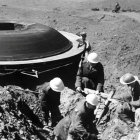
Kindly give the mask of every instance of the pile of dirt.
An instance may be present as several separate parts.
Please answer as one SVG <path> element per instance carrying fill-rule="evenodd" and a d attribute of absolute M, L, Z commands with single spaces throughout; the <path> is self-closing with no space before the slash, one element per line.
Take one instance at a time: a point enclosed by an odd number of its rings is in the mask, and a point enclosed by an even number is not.
<path fill-rule="evenodd" d="M 81 93 L 79 93 L 74 91 L 68 88 L 64 88 L 66 89 L 62 92 L 61 97 L 61 101 L 60 110 L 62 115 L 65 116 L 69 114 L 71 113 L 69 112 L 72 112 L 74 108 L 75 108 L 77 103 L 85 98 L 84 97 Z"/>
<path fill-rule="evenodd" d="M 2 0 L 0 11 L 0 15 L 1 19 L 8 19 L 24 21 L 28 21 L 40 23 L 47 25 L 56 29 L 65 31 L 73 33 L 77 33 L 83 31 L 87 32 L 87 37 L 92 47 L 92 51 L 96 51 L 99 55 L 100 61 L 104 65 L 105 77 L 105 92 L 109 93 L 108 92 L 111 85 L 115 86 L 117 90 L 116 95 L 123 92 L 127 92 L 127 89 L 120 84 L 119 80 L 122 75 L 128 72 L 140 76 L 140 46 L 140 25 L 138 16 L 134 14 L 135 18 L 130 18 L 121 12 L 117 14 L 110 12 L 104 12 L 107 11 L 111 11 L 114 7 L 116 1 L 104 0 L 82 0 L 77 1 L 71 0 L 55 1 L 49 0 L 25 0 L 24 2 L 16 0 L 8 1 Z M 30 92 L 26 92 L 25 90 L 16 90 L 15 87 L 5 85 L 6 87 L 1 87 L 0 94 L 0 123 L 1 127 L 0 132 L 0 137 L 4 139 L 34 139 L 38 140 L 47 139 L 51 139 L 50 132 L 46 131 L 41 132 L 43 121 L 42 114 L 40 109 L 40 105 L 39 98 L 34 95 Z M 113 121 L 109 122 L 106 126 L 101 126 L 102 132 L 102 139 L 115 140 L 113 139 L 130 140 L 137 139 L 138 134 L 137 130 L 133 130 L 123 122 L 119 120 L 119 122 Z M 63 115 L 64 116 L 73 110 L 77 102 L 83 98 L 82 96 L 74 91 L 68 87 L 62 94 L 61 99 L 61 104 L 60 108 Z M 139 0 L 119 0 L 121 7 L 121 11 L 139 11 L 139 7 L 140 3 Z M 74 87 L 75 80 L 71 81 L 72 87 Z M 94 7 L 100 10 L 98 11 L 93 11 Z M 44 82 L 48 78 L 43 77 Z M 23 111 L 23 106 L 27 108 Z M 27 112 L 30 112 L 30 117 Z M 70 78 L 66 80 L 69 82 Z M 34 122 L 34 118 L 36 118 Z M 21 89 L 20 87 L 17 88 Z M 27 83 L 28 86 L 28 80 Z"/>
<path fill-rule="evenodd" d="M 42 140 L 51 139 L 51 131 L 43 130 L 43 119 L 39 101 L 36 95 L 25 90 L 19 87 L 15 86 L 7 86 L 3 88 L 2 86 L 0 89 L 0 122 L 0 139 L 3 140 L 36 140 Z"/>
<path fill-rule="evenodd" d="M 26 90 L 20 87 L 16 86 L 8 85 L 10 86 L 0 87 L 0 127 L 0 139 L 5 140 L 35 140 L 33 139 L 40 140 L 51 140 L 54 138 L 52 128 L 49 128 L 46 130 L 43 129 L 44 120 L 43 118 L 39 99 L 41 95 L 41 90 L 40 88 L 40 93 L 36 91 L 37 92 L 29 91 L 31 90 Z M 134 125 L 132 126 L 127 125 L 126 123 L 120 120 L 113 117 L 114 119 L 104 123 L 100 124 L 98 127 L 99 132 L 101 133 L 100 137 L 104 140 L 115 140 L 113 139 L 120 140 L 126 140 L 131 137 L 131 140 L 136 140 L 138 136 L 139 132 L 137 129 L 134 129 Z M 69 114 L 75 107 L 77 103 L 85 98 L 81 94 L 67 88 L 65 88 L 65 89 L 61 94 L 61 101 L 60 110 L 63 116 L 65 116 Z M 111 112 L 115 111 L 112 109 L 110 109 Z M 106 116 L 103 117 L 106 118 Z"/>
<path fill-rule="evenodd" d="M 115 118 L 116 119 L 114 119 L 107 124 L 105 129 L 101 135 L 101 139 L 104 140 L 137 140 L 139 132 L 137 131 L 139 130 L 135 130 L 133 126 L 128 126 L 127 124 L 120 120 Z"/>

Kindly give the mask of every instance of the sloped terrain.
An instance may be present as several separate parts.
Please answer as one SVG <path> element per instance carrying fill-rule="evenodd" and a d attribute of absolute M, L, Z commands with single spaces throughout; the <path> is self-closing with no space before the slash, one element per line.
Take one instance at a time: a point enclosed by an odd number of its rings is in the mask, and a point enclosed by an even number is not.
<path fill-rule="evenodd" d="M 106 0 L 76 0 L 78 1 L 70 0 L 61 0 L 63 1 L 55 0 L 23 0 L 25 1 L 13 0 L 10 1 L 6 0 L 2 0 L 0 10 L 0 19 L 6 19 L 22 21 L 26 21 L 42 23 L 50 26 L 56 29 L 76 33 L 83 31 L 87 32 L 87 37 L 92 47 L 92 51 L 96 51 L 100 55 L 100 60 L 104 66 L 105 74 L 105 92 L 109 92 L 111 85 L 115 86 L 117 90 L 116 95 L 126 91 L 126 88 L 121 86 L 119 82 L 119 78 L 124 74 L 131 71 L 132 74 L 140 76 L 140 30 L 139 15 L 132 14 L 134 18 L 128 16 L 121 12 L 117 14 L 110 12 L 114 7 L 116 1 Z M 7 89 L 7 84 L 5 87 L 1 87 L 0 98 L 1 96 L 0 111 L 0 123 L 1 127 L 0 132 L 1 139 L 4 138 L 9 140 L 14 139 L 41 139 L 52 139 L 50 132 L 46 131 L 42 133 L 42 128 L 43 120 L 41 111 L 39 107 L 39 98 L 35 96 L 30 92 L 16 90 L 13 86 Z M 132 128 L 130 128 L 123 122 L 114 120 L 106 125 L 101 127 L 102 132 L 102 139 L 107 140 L 105 139 L 111 140 L 120 139 L 122 140 L 137 139 L 138 131 Z M 61 78 L 65 81 L 68 88 L 62 93 L 61 104 L 60 108 L 63 115 L 67 114 L 73 109 L 75 105 L 79 100 L 83 98 L 80 94 L 73 92 L 75 79 L 71 79 L 70 80 L 71 76 L 67 77 L 67 74 L 65 74 L 66 77 L 63 76 L 65 69 L 60 74 Z M 139 12 L 140 8 L 139 7 L 140 3 L 139 0 L 119 0 L 121 7 L 121 11 L 134 11 Z M 47 81 L 49 80 L 46 75 L 44 78 L 43 76 L 43 81 Z M 29 111 L 30 116 L 27 115 L 23 110 Z M 98 11 L 93 11 L 94 7 L 100 10 Z M 30 80 L 29 82 L 28 79 L 26 85 L 30 84 Z M 23 109 L 23 106 L 26 107 L 26 109 Z M 69 87 L 69 80 L 71 85 Z M 34 122 L 33 118 L 36 118 Z M 72 87 L 73 89 L 68 89 Z M 8 120 L 9 122 L 5 121 Z"/>

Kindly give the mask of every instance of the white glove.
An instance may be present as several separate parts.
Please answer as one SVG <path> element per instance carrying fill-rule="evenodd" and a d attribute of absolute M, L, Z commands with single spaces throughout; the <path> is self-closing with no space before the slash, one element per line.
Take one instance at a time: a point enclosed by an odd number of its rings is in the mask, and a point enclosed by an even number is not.
<path fill-rule="evenodd" d="M 84 88 L 84 92 L 85 94 L 89 94 L 89 92 L 88 88 Z"/>

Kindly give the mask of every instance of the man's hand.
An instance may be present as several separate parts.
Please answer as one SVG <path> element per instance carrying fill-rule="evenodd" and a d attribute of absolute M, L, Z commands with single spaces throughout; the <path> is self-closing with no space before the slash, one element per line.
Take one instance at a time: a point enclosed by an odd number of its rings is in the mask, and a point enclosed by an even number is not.
<path fill-rule="evenodd" d="M 77 86 L 76 91 L 81 92 L 82 92 L 82 88 L 81 87 L 78 87 Z"/>
<path fill-rule="evenodd" d="M 88 95 L 89 93 L 89 92 L 88 88 L 84 88 L 84 93 Z"/>
<path fill-rule="evenodd" d="M 98 140 L 98 139 L 97 135 L 93 134 L 90 134 L 89 139 L 90 140 Z"/>
<path fill-rule="evenodd" d="M 110 101 L 115 104 L 119 102 L 118 101 L 114 99 L 110 98 L 107 100 Z"/>
<path fill-rule="evenodd" d="M 100 93 L 97 89 L 95 93 L 96 95 L 100 95 Z"/>
<path fill-rule="evenodd" d="M 133 122 L 129 122 L 127 123 L 130 128 L 134 128 L 135 127 L 135 123 Z"/>

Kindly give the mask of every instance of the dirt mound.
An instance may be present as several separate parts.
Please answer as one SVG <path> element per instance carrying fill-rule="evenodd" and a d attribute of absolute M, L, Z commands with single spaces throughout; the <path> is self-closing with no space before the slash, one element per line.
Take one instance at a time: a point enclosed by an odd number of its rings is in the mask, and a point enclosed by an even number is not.
<path fill-rule="evenodd" d="M 61 102 L 60 109 L 63 116 L 65 116 L 71 112 L 72 110 L 73 112 L 73 110 L 76 106 L 76 104 L 81 100 L 85 98 L 81 95 L 81 94 L 70 89 L 67 88 L 62 92 L 61 97 Z"/>
<path fill-rule="evenodd" d="M 54 139 L 53 132 L 50 127 L 46 130 L 43 129 L 43 125 L 44 121 L 40 105 L 40 101 L 39 99 L 41 95 L 41 88 L 39 94 L 36 94 L 39 92 L 31 92 L 33 91 L 23 89 L 20 87 L 9 85 L 10 86 L 1 87 L 0 90 L 0 127 L 1 125 L 0 134 L 0 139 L 6 139 L 11 140 L 9 139 L 15 140 L 19 139 L 24 140 L 34 140 L 32 139 L 41 140 L 50 140 Z M 117 119 L 112 119 L 114 120 L 109 121 L 98 126 L 98 129 L 101 134 L 100 137 L 101 135 L 102 140 L 114 140 L 114 139 L 118 140 L 123 139 L 121 140 L 126 140 L 131 137 L 131 140 L 136 140 L 138 136 L 139 133 L 137 129 L 134 129 L 134 125 L 131 126 L 122 121 Z M 60 109 L 63 116 L 65 116 L 71 112 L 79 101 L 84 99 L 84 98 L 81 94 L 67 88 L 65 88 L 61 95 L 61 102 Z M 109 111 L 114 111 L 113 108 Z M 106 118 L 106 116 L 103 117 Z"/>
<path fill-rule="evenodd" d="M 21 87 L 13 86 L 9 86 L 2 88 L 1 86 L 0 91 L 0 98 L 1 96 L 0 103 L 0 139 L 4 139 L 11 140 L 9 139 L 16 140 L 29 140 L 33 139 L 40 140 L 46 140 L 47 138 L 51 139 L 51 136 L 49 131 L 41 129 L 43 128 L 43 123 L 42 114 L 40 109 L 40 105 L 39 101 L 35 95 L 20 88 Z"/>
<path fill-rule="evenodd" d="M 106 128 L 102 134 L 101 138 L 103 139 L 101 140 L 121 140 L 119 139 L 124 140 L 137 140 L 139 132 L 137 130 L 136 131 L 132 125 L 132 127 L 127 125 L 127 124 L 122 121 L 118 119 L 114 119 L 108 123 L 106 127 Z"/>
<path fill-rule="evenodd" d="M 105 92 L 109 92 L 108 91 L 111 85 L 115 86 L 117 90 L 116 95 L 128 91 L 119 84 L 119 79 L 124 73 L 131 72 L 132 74 L 140 76 L 140 46 L 140 23 L 135 20 L 122 15 L 121 13 L 117 14 L 114 14 L 110 12 L 103 12 L 106 11 L 111 11 L 114 7 L 116 1 L 104 0 L 106 1 L 98 0 L 93 2 L 93 0 L 80 0 L 76 2 L 75 1 L 41 0 L 30 0 L 20 1 L 14 0 L 10 1 L 2 0 L 1 2 L 0 15 L 1 19 L 8 19 L 24 21 L 28 21 L 40 23 L 50 26 L 56 29 L 70 32 L 75 33 L 83 31 L 87 32 L 87 37 L 92 47 L 92 51 L 95 51 L 99 54 L 101 62 L 103 63 L 105 72 Z M 42 140 L 46 138 L 51 139 L 48 131 L 42 131 L 42 127 L 43 121 L 42 114 L 40 108 L 40 104 L 38 98 L 34 94 L 20 90 L 15 90 L 15 87 L 11 86 L 9 90 L 7 90 L 7 84 L 5 88 L 1 87 L 0 94 L 0 113 L 0 126 L 1 124 L 0 134 L 1 140 L 2 138 L 9 139 L 31 139 Z M 102 138 L 110 140 L 119 139 L 123 140 L 136 139 L 138 132 L 132 129 L 128 126 L 122 122 L 119 122 L 119 127 L 116 121 L 114 122 L 109 122 L 106 126 L 102 126 L 102 128 L 105 127 Z M 62 94 L 61 100 L 61 104 L 60 108 L 63 115 L 65 115 L 71 111 L 75 106 L 78 101 L 82 99 L 81 95 L 77 93 L 70 89 L 66 89 Z M 139 11 L 140 4 L 139 0 L 119 0 L 121 7 L 121 11 Z M 97 12 L 93 12 L 94 7 L 95 8 L 100 10 Z M 71 83 L 74 88 L 74 79 Z M 69 83 L 70 79 L 65 80 Z M 44 82 L 46 80 L 44 76 L 43 78 Z M 32 115 L 29 116 L 27 112 Z M 68 77 L 71 78 L 71 75 Z M 21 89 L 20 87 L 17 88 Z M 28 80 L 27 83 L 28 86 Z"/>

